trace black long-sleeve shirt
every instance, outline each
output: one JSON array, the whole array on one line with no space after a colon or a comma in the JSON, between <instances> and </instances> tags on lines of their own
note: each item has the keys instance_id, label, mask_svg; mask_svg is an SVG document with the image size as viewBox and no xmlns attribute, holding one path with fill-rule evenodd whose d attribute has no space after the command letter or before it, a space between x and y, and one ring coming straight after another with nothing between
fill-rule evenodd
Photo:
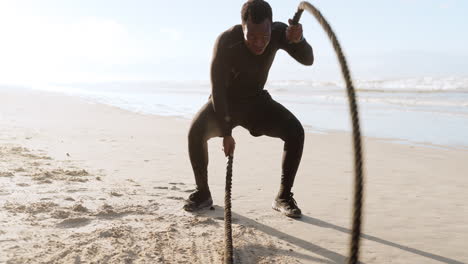
<instances>
[{"instance_id":1,"label":"black long-sleeve shirt","mask_svg":"<svg viewBox=\"0 0 468 264\"><path fill-rule=\"evenodd\" d=\"M267 80L268 74L278 49L283 49L299 62L305 65L312 65L314 59L312 48L305 39L298 43L289 43L286 37L286 33L287 25L281 22L273 22L272 26L271 39L263 54L259 55L255 55L249 51L244 42L243 30L241 25L237 25L227 30L220 35L216 41L214 48L211 69L211 74L212 94L211 98L215 112L222 126L223 136L231 135L232 128L229 107L234 102L242 101L261 94Z\"/></svg>"}]
</instances>

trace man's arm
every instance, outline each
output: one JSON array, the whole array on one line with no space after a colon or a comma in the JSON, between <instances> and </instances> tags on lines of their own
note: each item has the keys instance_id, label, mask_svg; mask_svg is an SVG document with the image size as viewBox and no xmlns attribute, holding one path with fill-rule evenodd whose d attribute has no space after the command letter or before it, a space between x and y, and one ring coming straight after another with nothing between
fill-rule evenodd
<instances>
[{"instance_id":1,"label":"man's arm","mask_svg":"<svg viewBox=\"0 0 468 264\"><path fill-rule=\"evenodd\" d=\"M309 66L313 64L314 60L313 50L312 48L302 35L302 28L300 24L296 26L289 25L289 29L286 24L282 23L278 23L277 27L278 26L280 30L280 48L284 49L289 54L297 61L304 65L308 65ZM299 40L298 43L290 39L293 39L297 36ZM299 37L296 34L299 33Z\"/></svg>"},{"instance_id":2,"label":"man's arm","mask_svg":"<svg viewBox=\"0 0 468 264\"><path fill-rule=\"evenodd\" d=\"M232 131L231 118L229 114L229 111L227 99L227 82L229 75L228 59L226 47L227 35L228 33L225 32L219 36L215 43L213 52L213 56L211 66L212 103L217 117L220 123L222 131L223 137L230 136Z\"/></svg>"}]
</instances>

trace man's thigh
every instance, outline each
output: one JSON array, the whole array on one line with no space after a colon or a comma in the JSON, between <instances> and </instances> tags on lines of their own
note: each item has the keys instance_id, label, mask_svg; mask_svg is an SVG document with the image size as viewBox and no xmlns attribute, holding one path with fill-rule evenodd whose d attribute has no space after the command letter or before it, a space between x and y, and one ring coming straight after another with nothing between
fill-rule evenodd
<instances>
[{"instance_id":1,"label":"man's thigh","mask_svg":"<svg viewBox=\"0 0 468 264\"><path fill-rule=\"evenodd\" d=\"M189 132L189 137L193 137L202 138L203 140L207 140L213 137L218 137L222 135L222 131L219 123L217 119L210 99L198 112L193 119L191 125Z\"/></svg>"},{"instance_id":2,"label":"man's thigh","mask_svg":"<svg viewBox=\"0 0 468 264\"><path fill-rule=\"evenodd\" d=\"M284 140L290 136L299 133L303 133L303 128L299 120L285 107L268 96L256 105L254 110L249 113L242 125L244 127L254 136L261 136L263 135L280 138Z\"/></svg>"}]
</instances>

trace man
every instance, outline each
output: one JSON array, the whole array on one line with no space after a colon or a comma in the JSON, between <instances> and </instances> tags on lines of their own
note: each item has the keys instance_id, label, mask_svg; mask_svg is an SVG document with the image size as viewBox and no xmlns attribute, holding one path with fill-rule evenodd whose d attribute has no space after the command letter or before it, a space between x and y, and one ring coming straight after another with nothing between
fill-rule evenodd
<instances>
[{"instance_id":1,"label":"man","mask_svg":"<svg viewBox=\"0 0 468 264\"><path fill-rule=\"evenodd\" d=\"M242 25L237 25L222 33L218 38L214 47L211 69L212 94L209 100L197 114L192 122L188 135L189 147L189 154L195 177L197 188L190 196L183 208L188 211L193 211L212 206L212 200L208 184L207 173L208 158L207 141L213 137L223 137L223 144L225 155L233 155L235 147L235 141L231 134L232 129L239 125L247 129L255 137L263 135L279 138L285 142L283 155L282 166L281 184L279 192L273 203L273 209L281 212L287 216L296 218L301 216L301 211L298 207L291 191L296 173L302 156L304 137L304 131L302 126L295 116L279 103L273 100L264 87L267 80L268 73L278 49L283 49L299 62L305 65L313 65L313 52L311 47L302 36L302 25L288 25L272 21L272 11L270 5L262 0L249 0L243 5L241 13L242 19Z\"/></svg>"}]
</instances>

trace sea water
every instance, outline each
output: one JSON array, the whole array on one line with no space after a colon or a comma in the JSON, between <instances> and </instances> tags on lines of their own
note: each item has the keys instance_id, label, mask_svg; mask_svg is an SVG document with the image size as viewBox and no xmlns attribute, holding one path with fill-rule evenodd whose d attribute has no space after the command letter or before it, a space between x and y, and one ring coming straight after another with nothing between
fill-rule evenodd
<instances>
[{"instance_id":1,"label":"sea water","mask_svg":"<svg viewBox=\"0 0 468 264\"><path fill-rule=\"evenodd\" d=\"M396 140L400 142L449 146L468 148L468 77L431 78L427 77L389 80L355 80L363 135ZM209 81L194 81L188 82L170 81L162 82L116 82L112 83L33 85L33 89L57 92L84 98L91 101L110 105L139 113L179 117L190 119L208 99L211 89ZM273 98L285 106L296 115L309 132L351 131L348 101L345 86L342 82L292 81L270 81L265 86Z\"/></svg>"}]
</instances>

